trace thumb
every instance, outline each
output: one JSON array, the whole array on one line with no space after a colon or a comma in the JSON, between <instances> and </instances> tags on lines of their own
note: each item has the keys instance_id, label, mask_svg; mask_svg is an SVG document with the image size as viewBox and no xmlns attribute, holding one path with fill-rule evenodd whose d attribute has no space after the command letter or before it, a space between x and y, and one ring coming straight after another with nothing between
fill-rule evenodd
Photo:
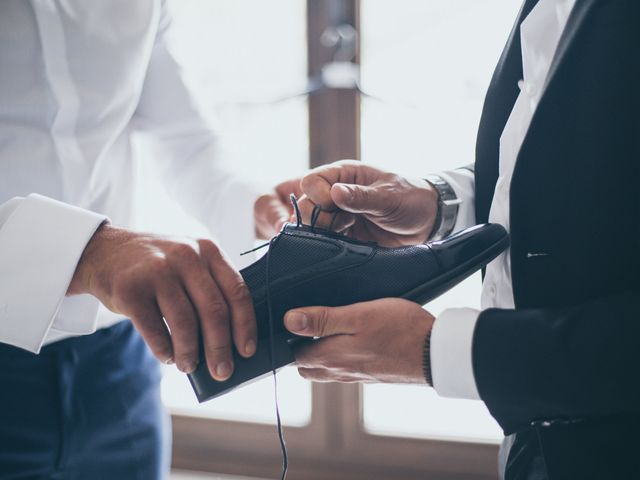
<instances>
[{"instance_id":1,"label":"thumb","mask_svg":"<svg viewBox=\"0 0 640 480\"><path fill-rule=\"evenodd\" d=\"M350 320L350 316L344 313L344 307L307 307L289 311L285 316L284 320L285 326L291 332L301 336L318 337L325 337L333 335L355 333Z\"/></svg>"},{"instance_id":2,"label":"thumb","mask_svg":"<svg viewBox=\"0 0 640 480\"><path fill-rule=\"evenodd\" d=\"M385 215L389 208L392 199L388 192L380 189L374 186L366 186L351 184L336 183L332 187L331 192L331 196L335 204L342 210L352 213L361 213L375 215Z\"/></svg>"}]
</instances>

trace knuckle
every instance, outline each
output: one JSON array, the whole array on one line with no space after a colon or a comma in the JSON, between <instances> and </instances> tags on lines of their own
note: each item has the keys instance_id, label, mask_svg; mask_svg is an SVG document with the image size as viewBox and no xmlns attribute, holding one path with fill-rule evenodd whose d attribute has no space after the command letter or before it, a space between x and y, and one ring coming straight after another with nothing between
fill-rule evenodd
<instances>
[{"instance_id":1,"label":"knuckle","mask_svg":"<svg viewBox=\"0 0 640 480\"><path fill-rule=\"evenodd\" d=\"M192 310L185 307L178 310L177 313L173 319L173 324L180 330L180 334L184 335L188 335L194 333L197 329L197 322L195 318Z\"/></svg>"},{"instance_id":2,"label":"knuckle","mask_svg":"<svg viewBox=\"0 0 640 480\"><path fill-rule=\"evenodd\" d=\"M318 310L317 314L313 318L314 325L314 330L319 337L323 337L329 334L329 330L328 326L329 318L328 309L323 308L323 309Z\"/></svg>"},{"instance_id":3,"label":"knuckle","mask_svg":"<svg viewBox=\"0 0 640 480\"><path fill-rule=\"evenodd\" d=\"M387 172L379 177L391 186L405 185L406 184L406 180L402 176L395 173L389 172Z\"/></svg>"},{"instance_id":4,"label":"knuckle","mask_svg":"<svg viewBox=\"0 0 640 480\"><path fill-rule=\"evenodd\" d=\"M304 193L308 193L307 192L311 186L316 180L317 178L317 174L313 172L306 175L301 179L300 184L301 189Z\"/></svg>"},{"instance_id":5,"label":"knuckle","mask_svg":"<svg viewBox=\"0 0 640 480\"><path fill-rule=\"evenodd\" d=\"M329 369L329 370L337 368L337 362L329 358L323 357L319 357L321 358L316 359L315 364L320 368Z\"/></svg>"},{"instance_id":6,"label":"knuckle","mask_svg":"<svg viewBox=\"0 0 640 480\"><path fill-rule=\"evenodd\" d=\"M210 258L215 259L222 257L222 253L221 250L216 243L208 239L200 239L199 243L201 250L201 252Z\"/></svg>"},{"instance_id":7,"label":"knuckle","mask_svg":"<svg viewBox=\"0 0 640 480\"><path fill-rule=\"evenodd\" d=\"M352 159L345 159L337 161L332 165L334 165L338 167L358 167L362 165L362 162Z\"/></svg>"},{"instance_id":8,"label":"knuckle","mask_svg":"<svg viewBox=\"0 0 640 480\"><path fill-rule=\"evenodd\" d=\"M205 347L205 353L208 358L213 359L222 358L231 355L231 349L229 344L207 344Z\"/></svg>"},{"instance_id":9,"label":"knuckle","mask_svg":"<svg viewBox=\"0 0 640 480\"><path fill-rule=\"evenodd\" d=\"M163 258L155 257L151 260L150 260L144 271L143 275L150 275L154 278L159 279L163 278L167 276L169 272L167 261Z\"/></svg>"},{"instance_id":10,"label":"knuckle","mask_svg":"<svg viewBox=\"0 0 640 480\"><path fill-rule=\"evenodd\" d=\"M243 303L248 302L251 298L251 296L248 288L244 282L238 279L229 289L229 297L230 301L239 303Z\"/></svg>"},{"instance_id":11,"label":"knuckle","mask_svg":"<svg viewBox=\"0 0 640 480\"><path fill-rule=\"evenodd\" d=\"M221 301L214 300L210 300L207 306L207 310L210 316L211 316L211 320L214 324L222 326L226 326L229 316L229 308L227 304Z\"/></svg>"},{"instance_id":12,"label":"knuckle","mask_svg":"<svg viewBox=\"0 0 640 480\"><path fill-rule=\"evenodd\" d=\"M162 319L159 319L157 314L151 306L139 303L131 305L129 312L132 320L135 325L146 329L149 333L155 336L160 336L163 332L158 323Z\"/></svg>"},{"instance_id":13,"label":"knuckle","mask_svg":"<svg viewBox=\"0 0 640 480\"><path fill-rule=\"evenodd\" d=\"M370 199L370 195L369 191L361 188L354 188L352 191L354 199L357 202L366 206Z\"/></svg>"},{"instance_id":14,"label":"knuckle","mask_svg":"<svg viewBox=\"0 0 640 480\"><path fill-rule=\"evenodd\" d=\"M180 353L180 355L177 355L175 359L176 363L181 364L189 364L198 361L198 350L188 350Z\"/></svg>"},{"instance_id":15,"label":"knuckle","mask_svg":"<svg viewBox=\"0 0 640 480\"><path fill-rule=\"evenodd\" d=\"M176 243L173 247L172 252L175 257L176 258L181 261L187 261L191 262L197 259L198 255L192 246L186 243Z\"/></svg>"}]
</instances>

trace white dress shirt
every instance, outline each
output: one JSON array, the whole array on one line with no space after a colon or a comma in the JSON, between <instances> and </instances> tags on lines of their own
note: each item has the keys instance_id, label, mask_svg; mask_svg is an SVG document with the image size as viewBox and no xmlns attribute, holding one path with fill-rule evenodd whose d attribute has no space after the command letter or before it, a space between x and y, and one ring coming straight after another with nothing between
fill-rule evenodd
<instances>
[{"instance_id":1,"label":"white dress shirt","mask_svg":"<svg viewBox=\"0 0 640 480\"><path fill-rule=\"evenodd\" d=\"M521 25L520 30L523 68L523 79L519 82L520 92L500 139L499 164L499 174L489 214L489 221L503 225L509 232L509 197L512 176L519 152L540 99L543 94L543 88L562 34L576 0L540 0ZM436 319L431 336L431 365L435 390L440 396L473 399L480 399L474 377L472 361L472 342L479 311L469 308L456 308L443 311ZM515 308L512 285L510 252L506 251L487 266L482 292L481 309L494 308L511 309ZM474 212L474 180L471 172L460 170L452 172L446 172L441 176L448 180L462 201L455 230L475 224Z\"/></svg>"},{"instance_id":2,"label":"white dress shirt","mask_svg":"<svg viewBox=\"0 0 640 480\"><path fill-rule=\"evenodd\" d=\"M162 0L28 0L7 0L0 2L0 341L38 353L42 345L69 336L89 333L122 319L107 311L98 314L99 302L89 295L64 297L81 253L96 229L108 217L115 225L130 226L134 188L135 157L132 147L132 132L148 132L157 145L153 157L171 195L208 228L232 259L254 242L253 204L259 190L225 171L217 155L218 139L184 82L180 69L171 52L168 34L170 19Z\"/></svg>"}]
</instances>

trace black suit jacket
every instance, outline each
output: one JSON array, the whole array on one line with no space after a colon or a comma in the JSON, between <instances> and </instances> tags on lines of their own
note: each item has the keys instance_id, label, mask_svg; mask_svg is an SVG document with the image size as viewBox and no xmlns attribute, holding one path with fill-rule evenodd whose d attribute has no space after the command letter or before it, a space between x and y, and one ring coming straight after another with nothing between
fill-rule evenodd
<instances>
[{"instance_id":1,"label":"black suit jacket","mask_svg":"<svg viewBox=\"0 0 640 480\"><path fill-rule=\"evenodd\" d=\"M640 461L634 462L640 434L640 170L640 0L577 0L556 54L543 95L517 159L511 186L510 208L512 277L516 310L489 309L480 315L473 339L473 364L479 393L506 433L518 432L528 447L542 450L550 479L619 478L640 478ZM487 221L498 173L499 139L519 92L517 83L522 77L519 26L537 0L526 0L489 87L478 135L476 158L476 215L478 223Z\"/></svg>"}]
</instances>

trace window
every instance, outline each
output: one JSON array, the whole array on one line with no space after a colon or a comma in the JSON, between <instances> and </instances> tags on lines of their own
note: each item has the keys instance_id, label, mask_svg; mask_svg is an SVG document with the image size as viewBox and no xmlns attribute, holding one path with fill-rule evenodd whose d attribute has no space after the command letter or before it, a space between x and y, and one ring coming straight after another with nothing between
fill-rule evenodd
<instances>
[{"instance_id":1,"label":"window","mask_svg":"<svg viewBox=\"0 0 640 480\"><path fill-rule=\"evenodd\" d=\"M361 72L363 89L371 96L362 98L361 135L362 160L399 172L417 176L462 166L473 162L476 132L487 85L519 7L519 3L496 0L402 0L394 2L369 0L361 3ZM432 389L402 386L374 385L363 388L363 426L372 433L399 436L497 442L502 438L501 430L481 402L439 398ZM479 307L481 282L478 274L426 307L433 315L450 306ZM390 412L388 404L403 406Z\"/></svg>"},{"instance_id":2,"label":"window","mask_svg":"<svg viewBox=\"0 0 640 480\"><path fill-rule=\"evenodd\" d=\"M419 176L473 162L475 135L485 90L520 3L495 0L307 0L169 0L175 12L175 50L201 90L205 105L217 115L227 139L229 164L270 184L303 173L307 167L351 156L399 172ZM312 385L299 379L294 369L284 369L279 378L281 404L290 452L292 478L323 479L495 478L499 429L480 402L440 399L429 388L392 386ZM277 475L281 461L273 424L272 382L268 379L198 406L184 376L171 369L165 376L162 395L174 418L174 463L176 467L263 477ZM354 58L360 65L364 97L349 89L330 90L308 96L295 95L306 88L308 75L316 75L336 54L324 31L349 23L360 35ZM199 226L188 220L148 175L141 175L139 227L173 233L207 235ZM477 275L427 307L433 314L451 305L478 306L480 281ZM141 169L145 170L152 159L144 159Z\"/></svg>"}]
</instances>

